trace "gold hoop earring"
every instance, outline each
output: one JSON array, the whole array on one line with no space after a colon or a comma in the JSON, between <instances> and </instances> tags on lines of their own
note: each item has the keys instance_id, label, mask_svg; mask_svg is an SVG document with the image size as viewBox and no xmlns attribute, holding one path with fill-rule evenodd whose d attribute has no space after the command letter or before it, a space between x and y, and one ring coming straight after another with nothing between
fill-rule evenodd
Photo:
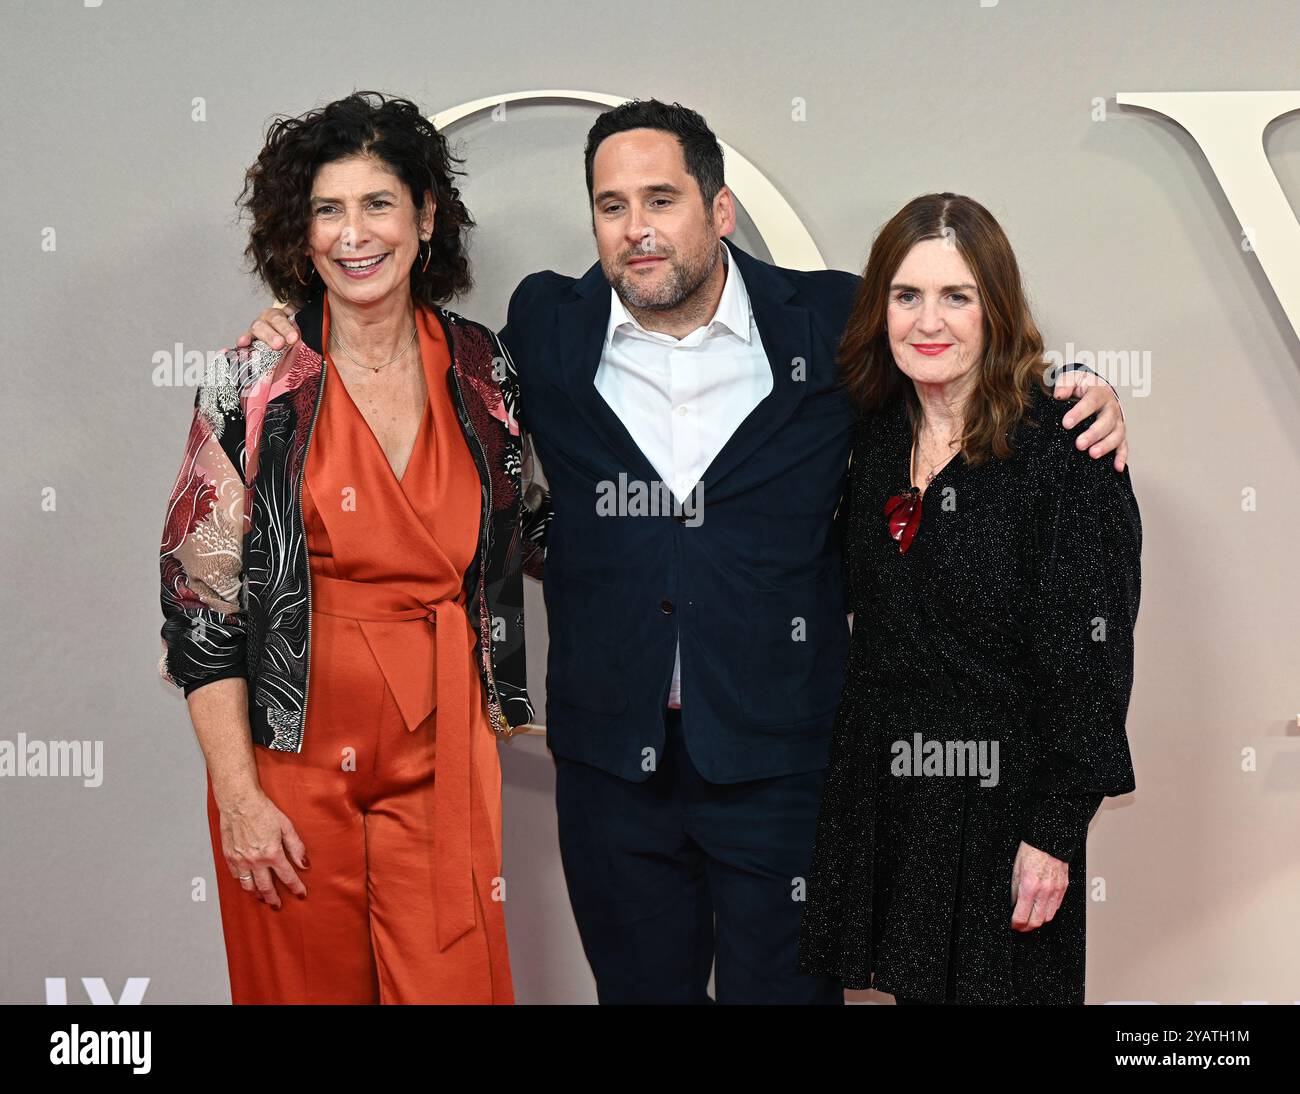
<instances>
[{"instance_id":1,"label":"gold hoop earring","mask_svg":"<svg viewBox=\"0 0 1300 1094\"><path fill-rule=\"evenodd\" d=\"M297 264L295 264L294 269L295 275L300 284L307 286L310 282L310 274L307 280L303 279Z\"/></svg>"},{"instance_id":2,"label":"gold hoop earring","mask_svg":"<svg viewBox=\"0 0 1300 1094\"><path fill-rule=\"evenodd\" d=\"M427 248L426 256L422 265L422 272L427 273L428 266L431 259L432 248L431 247L431 241L426 241L423 242Z\"/></svg>"}]
</instances>

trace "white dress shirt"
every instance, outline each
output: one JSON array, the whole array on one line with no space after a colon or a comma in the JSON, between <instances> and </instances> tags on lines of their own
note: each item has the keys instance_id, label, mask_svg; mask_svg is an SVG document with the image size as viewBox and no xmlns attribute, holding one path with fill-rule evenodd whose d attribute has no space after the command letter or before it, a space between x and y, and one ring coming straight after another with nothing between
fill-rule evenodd
<instances>
[{"instance_id":1,"label":"white dress shirt","mask_svg":"<svg viewBox=\"0 0 1300 1094\"><path fill-rule=\"evenodd\" d=\"M773 389L773 374L757 329L743 280L724 241L725 282L713 319L679 339L667 334L646 330L628 311L611 287L611 314L594 384L675 498L684 506L699 480L741 423ZM680 706L680 641L669 696L669 706Z\"/></svg>"}]
</instances>

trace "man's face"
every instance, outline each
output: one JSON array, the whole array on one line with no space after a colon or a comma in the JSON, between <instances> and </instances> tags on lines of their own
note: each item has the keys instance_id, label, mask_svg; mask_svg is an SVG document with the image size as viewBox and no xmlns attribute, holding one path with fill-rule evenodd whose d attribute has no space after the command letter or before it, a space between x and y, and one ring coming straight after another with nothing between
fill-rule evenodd
<instances>
[{"instance_id":1,"label":"man's face","mask_svg":"<svg viewBox=\"0 0 1300 1094\"><path fill-rule=\"evenodd\" d=\"M609 283L627 307L663 312L677 308L708 279L720 257L719 238L734 229L734 214L728 189L723 186L709 208L704 205L696 180L687 173L682 146L672 134L654 129L635 129L607 137L599 146L593 160L593 224L601 266Z\"/></svg>"}]
</instances>

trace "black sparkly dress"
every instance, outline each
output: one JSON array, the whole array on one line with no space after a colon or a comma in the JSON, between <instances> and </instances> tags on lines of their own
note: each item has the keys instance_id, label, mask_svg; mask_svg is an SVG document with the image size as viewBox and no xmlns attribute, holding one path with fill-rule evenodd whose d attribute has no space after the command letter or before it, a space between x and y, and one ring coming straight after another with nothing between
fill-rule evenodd
<instances>
[{"instance_id":1,"label":"black sparkly dress","mask_svg":"<svg viewBox=\"0 0 1300 1094\"><path fill-rule=\"evenodd\" d=\"M1115 473L1111 456L1093 460L1073 443L1087 422L1066 430L1060 420L1070 406L1035 389L1010 458L969 466L960 453L944 466L924 493L920 523L906 554L889 535L884 503L910 485L911 430L901 398L859 422L843 515L849 604L854 630L829 761L801 931L799 957L801 970L923 1001L967 1003L1082 1003L1084 997L1088 826L1104 797L1135 788L1125 724L1132 679L1133 631L1139 601L1141 524L1128 472ZM1069 863L1069 884L1056 917L1032 932L1012 930L1011 869L1021 840Z\"/></svg>"}]
</instances>

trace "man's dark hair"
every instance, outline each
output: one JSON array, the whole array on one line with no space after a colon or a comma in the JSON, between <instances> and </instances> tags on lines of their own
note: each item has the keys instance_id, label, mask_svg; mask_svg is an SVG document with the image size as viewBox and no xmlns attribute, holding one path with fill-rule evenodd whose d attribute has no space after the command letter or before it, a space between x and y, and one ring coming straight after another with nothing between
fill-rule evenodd
<instances>
[{"instance_id":1,"label":"man's dark hair","mask_svg":"<svg viewBox=\"0 0 1300 1094\"><path fill-rule=\"evenodd\" d=\"M723 153L715 135L700 114L678 103L666 104L655 99L631 101L602 113L589 131L585 154L585 166L589 203L593 202L593 163L598 146L609 136L635 129L653 129L666 132L676 137L683 151L686 172L697 181L706 210L711 210L713 199L724 184Z\"/></svg>"}]
</instances>

